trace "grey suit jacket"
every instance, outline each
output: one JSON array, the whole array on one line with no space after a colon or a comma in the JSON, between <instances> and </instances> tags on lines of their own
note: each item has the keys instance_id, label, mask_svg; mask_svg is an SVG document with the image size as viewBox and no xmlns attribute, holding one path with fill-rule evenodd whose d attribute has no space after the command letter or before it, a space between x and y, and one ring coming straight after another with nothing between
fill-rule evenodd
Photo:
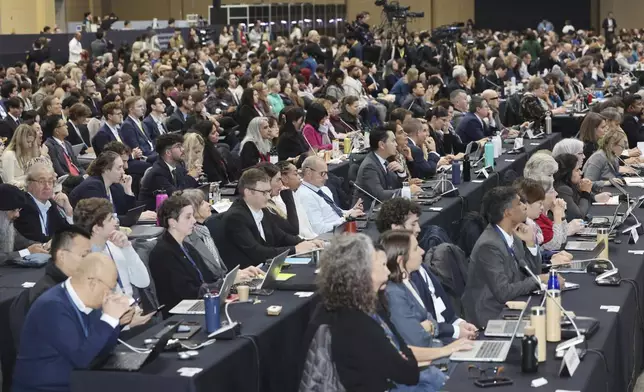
<instances>
[{"instance_id":1,"label":"grey suit jacket","mask_svg":"<svg viewBox=\"0 0 644 392\"><path fill-rule=\"evenodd\" d=\"M412 292L402 283L387 282L385 292L389 306L390 318L396 328L405 341L407 345L411 346L426 347L438 347L442 346L441 342L433 339L439 335L439 330L437 322L433 319L432 315L417 301ZM420 324L426 320L430 320L434 326L433 334L426 331Z\"/></svg>"},{"instance_id":2,"label":"grey suit jacket","mask_svg":"<svg viewBox=\"0 0 644 392\"><path fill-rule=\"evenodd\" d=\"M474 246L469 267L467 284L462 299L465 310L466 318L479 328L485 327L488 321L499 316L506 302L528 294L539 287L535 281L521 270L517 262L508 249L505 240L491 223L481 235ZM541 262L539 254L533 256L522 241L514 235L514 242L512 247L517 259L525 262L535 274L541 273Z\"/></svg>"},{"instance_id":3,"label":"grey suit jacket","mask_svg":"<svg viewBox=\"0 0 644 392\"><path fill-rule=\"evenodd\" d=\"M219 262L215 259L215 255L209 250L205 243L194 230L193 233L185 238L185 241L195 248L216 279L212 286L216 289L219 289L223 283L223 280L228 271L221 258L220 258Z\"/></svg>"},{"instance_id":4,"label":"grey suit jacket","mask_svg":"<svg viewBox=\"0 0 644 392\"><path fill-rule=\"evenodd\" d=\"M603 150L598 150L590 156L583 166L582 172L584 177L594 182L602 180L606 180L617 177L619 176L617 170L619 166L616 161L611 163Z\"/></svg>"},{"instance_id":5,"label":"grey suit jacket","mask_svg":"<svg viewBox=\"0 0 644 392\"><path fill-rule=\"evenodd\" d=\"M15 260L20 260L21 256L19 255L19 251L28 247L38 242L29 240L23 236L15 229L14 249L13 251L7 252L0 250L0 265L3 265L10 261Z\"/></svg>"},{"instance_id":6,"label":"grey suit jacket","mask_svg":"<svg viewBox=\"0 0 644 392\"><path fill-rule=\"evenodd\" d=\"M402 179L396 173L390 172L385 172L384 166L380 162L374 152L370 152L364 159L359 167L356 180L356 184L377 198L382 201L392 198L400 194L400 190L402 186ZM357 188L355 188L352 206L356 203L358 198L362 198L365 211L371 207L372 199Z\"/></svg>"}]
</instances>

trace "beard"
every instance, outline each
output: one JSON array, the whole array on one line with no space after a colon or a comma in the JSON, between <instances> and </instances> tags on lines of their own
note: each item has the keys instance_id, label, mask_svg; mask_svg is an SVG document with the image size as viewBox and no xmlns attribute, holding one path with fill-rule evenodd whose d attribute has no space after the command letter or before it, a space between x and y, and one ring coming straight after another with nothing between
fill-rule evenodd
<instances>
[{"instance_id":1,"label":"beard","mask_svg":"<svg viewBox=\"0 0 644 392\"><path fill-rule=\"evenodd\" d=\"M9 253L14 251L15 231L14 225L12 220L10 220L6 211L0 211L0 251Z\"/></svg>"}]
</instances>

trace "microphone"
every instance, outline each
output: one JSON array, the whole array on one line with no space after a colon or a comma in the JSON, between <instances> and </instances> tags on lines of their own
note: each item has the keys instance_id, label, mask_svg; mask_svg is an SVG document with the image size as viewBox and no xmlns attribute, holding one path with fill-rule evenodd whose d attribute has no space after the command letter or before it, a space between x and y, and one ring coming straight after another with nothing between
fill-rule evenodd
<instances>
[{"instance_id":1,"label":"microphone","mask_svg":"<svg viewBox=\"0 0 644 392\"><path fill-rule=\"evenodd\" d=\"M553 300L552 302L556 304L568 320L570 320L573 327L577 335L577 337L568 340L560 343L557 345L556 350L557 352L566 350L571 347L573 347L584 342L586 338L580 332L573 318L569 316L565 309L556 301L552 295L548 290L544 290L545 294L551 297ZM520 261L521 268L528 273L537 284L541 287L541 281L532 271L525 263L524 261Z\"/></svg>"},{"instance_id":2,"label":"microphone","mask_svg":"<svg viewBox=\"0 0 644 392\"><path fill-rule=\"evenodd\" d=\"M350 185L354 186L356 188L365 194L378 203L382 204L382 201L377 198L368 192L358 185L353 181L349 181Z\"/></svg>"}]
</instances>

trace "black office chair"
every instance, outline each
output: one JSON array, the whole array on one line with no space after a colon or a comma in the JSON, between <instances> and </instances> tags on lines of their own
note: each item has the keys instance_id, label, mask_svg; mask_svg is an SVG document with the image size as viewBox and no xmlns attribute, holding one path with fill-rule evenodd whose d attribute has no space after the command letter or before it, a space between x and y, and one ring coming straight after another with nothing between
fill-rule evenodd
<instances>
[{"instance_id":1,"label":"black office chair","mask_svg":"<svg viewBox=\"0 0 644 392\"><path fill-rule=\"evenodd\" d=\"M14 337L10 322L10 312L12 303L15 298L10 298L0 303L0 358L2 374L2 390L7 392L11 390L13 372L15 365L17 354L17 347L15 347Z\"/></svg>"}]
</instances>

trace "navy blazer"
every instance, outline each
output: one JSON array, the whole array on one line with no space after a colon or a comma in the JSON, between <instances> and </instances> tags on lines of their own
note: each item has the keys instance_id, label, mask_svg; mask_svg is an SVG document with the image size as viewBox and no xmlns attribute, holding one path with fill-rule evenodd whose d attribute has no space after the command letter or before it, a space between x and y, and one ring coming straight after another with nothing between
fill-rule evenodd
<instances>
[{"instance_id":1,"label":"navy blazer","mask_svg":"<svg viewBox=\"0 0 644 392\"><path fill-rule=\"evenodd\" d=\"M14 223L15 229L27 239L41 243L45 243L49 241L54 233L70 226L62 208L58 206L54 200L50 200L51 206L47 212L47 234L43 234L41 225L40 212L33 197L25 192L26 198L26 202L21 211L19 216Z\"/></svg>"},{"instance_id":2,"label":"navy blazer","mask_svg":"<svg viewBox=\"0 0 644 392\"><path fill-rule=\"evenodd\" d=\"M57 141L50 137L44 142L48 149L48 154L52 162L54 170L58 176L69 175L70 173L65 157L65 152L62 147ZM71 143L64 139L65 149L71 161L79 171L79 175L84 175L85 171L80 164L73 150Z\"/></svg>"},{"instance_id":3,"label":"navy blazer","mask_svg":"<svg viewBox=\"0 0 644 392\"><path fill-rule=\"evenodd\" d=\"M154 144L158 136L162 134L162 131L158 128L157 124L152 117L149 115L143 119L143 127L148 137ZM167 130L162 130L164 134ZM165 128L165 123L164 126Z\"/></svg>"},{"instance_id":4,"label":"navy blazer","mask_svg":"<svg viewBox=\"0 0 644 392\"><path fill-rule=\"evenodd\" d=\"M438 336L438 325L424 306L420 304L408 287L403 283L395 283L390 281L386 285L385 292L388 304L388 309L390 313L390 319L400 334L404 339L406 344L410 346L425 347L433 347L442 345L435 342L434 338ZM427 332L420 323L429 320L434 326L433 333Z\"/></svg>"},{"instance_id":5,"label":"navy blazer","mask_svg":"<svg viewBox=\"0 0 644 392\"><path fill-rule=\"evenodd\" d=\"M156 211L156 202L155 191L161 190L165 191L168 195L172 195L177 190L181 190L191 188L197 188L199 185L196 179L189 176L186 170L182 165L178 165L175 169L176 175L176 183L174 183L170 170L166 162L159 158L146 173L141 182L141 186L139 194L139 201L145 202L146 209Z\"/></svg>"},{"instance_id":6,"label":"navy blazer","mask_svg":"<svg viewBox=\"0 0 644 392\"><path fill-rule=\"evenodd\" d=\"M105 145L113 141L117 140L116 138L108 126L105 123L99 130L96 134L92 140L92 145L97 156L103 151Z\"/></svg>"},{"instance_id":7,"label":"navy blazer","mask_svg":"<svg viewBox=\"0 0 644 392\"><path fill-rule=\"evenodd\" d=\"M456 132L466 146L469 142L481 140L486 137L492 136L491 131L488 126L483 123L474 113L466 113L458 125Z\"/></svg>"},{"instance_id":8,"label":"navy blazer","mask_svg":"<svg viewBox=\"0 0 644 392\"><path fill-rule=\"evenodd\" d=\"M66 140L73 145L83 144L88 147L91 145L90 137L89 132L87 125L83 124L76 126L76 127L80 133L80 137L75 129L74 124L70 121L67 122L68 134Z\"/></svg>"},{"instance_id":9,"label":"navy blazer","mask_svg":"<svg viewBox=\"0 0 644 392\"><path fill-rule=\"evenodd\" d=\"M408 138L408 145L412 154L414 164L409 166L412 177L417 178L426 179L436 174L437 165L440 158L438 154L430 153L427 159L424 158L424 154L422 148L417 146Z\"/></svg>"},{"instance_id":10,"label":"navy blazer","mask_svg":"<svg viewBox=\"0 0 644 392\"><path fill-rule=\"evenodd\" d=\"M452 324L457 319L450 300L437 277L424 265L420 265L427 273L431 280L436 298L441 298L446 308L441 314L445 321L444 323L439 323L439 338L452 337L454 332L454 328ZM429 287L419 271L415 271L410 274L410 279L414 284L420 297L425 305L425 308L431 313L433 318L437 319L435 307Z\"/></svg>"},{"instance_id":11,"label":"navy blazer","mask_svg":"<svg viewBox=\"0 0 644 392\"><path fill-rule=\"evenodd\" d=\"M98 176L90 176L73 189L69 196L69 201L74 208L80 200L93 197L103 198L109 200L102 177ZM111 184L110 189L115 211L119 215L126 215L128 211L136 206L136 198L132 195L127 195L124 190L123 186L120 184Z\"/></svg>"},{"instance_id":12,"label":"navy blazer","mask_svg":"<svg viewBox=\"0 0 644 392\"><path fill-rule=\"evenodd\" d=\"M149 158L157 155L154 150L154 146L151 146L151 141L145 132L141 130L132 118L128 116L123 122L119 131L120 136L124 144L128 146L132 149L138 148L142 151L143 155Z\"/></svg>"}]
</instances>

